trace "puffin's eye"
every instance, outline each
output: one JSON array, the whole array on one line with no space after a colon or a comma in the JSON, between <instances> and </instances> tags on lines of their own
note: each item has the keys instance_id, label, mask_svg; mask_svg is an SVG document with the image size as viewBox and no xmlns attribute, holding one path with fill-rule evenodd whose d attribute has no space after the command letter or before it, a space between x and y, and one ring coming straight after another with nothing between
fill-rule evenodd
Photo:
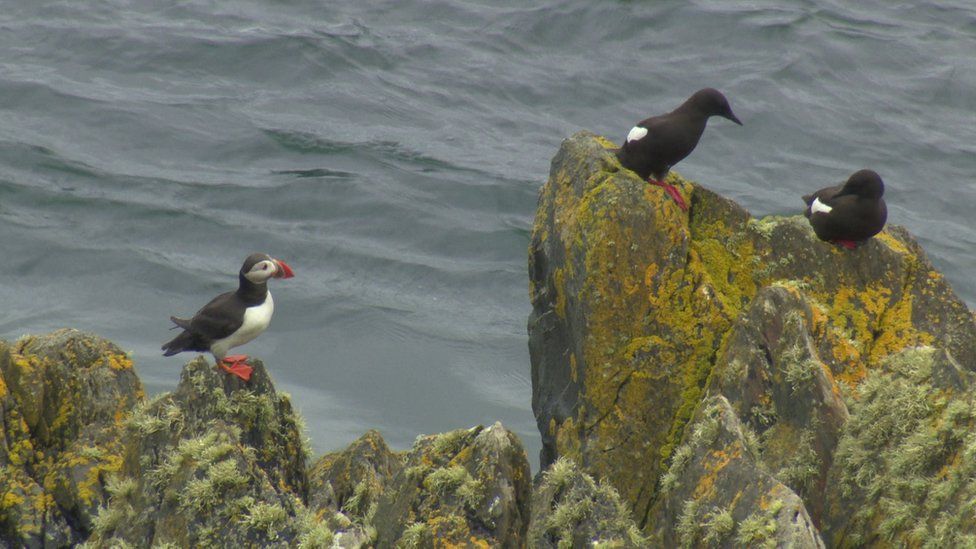
<instances>
[{"instance_id":1,"label":"puffin's eye","mask_svg":"<svg viewBox=\"0 0 976 549\"><path fill-rule=\"evenodd\" d=\"M268 268L268 264L266 263L265 262L262 266L262 270L267 270Z\"/></svg>"}]
</instances>

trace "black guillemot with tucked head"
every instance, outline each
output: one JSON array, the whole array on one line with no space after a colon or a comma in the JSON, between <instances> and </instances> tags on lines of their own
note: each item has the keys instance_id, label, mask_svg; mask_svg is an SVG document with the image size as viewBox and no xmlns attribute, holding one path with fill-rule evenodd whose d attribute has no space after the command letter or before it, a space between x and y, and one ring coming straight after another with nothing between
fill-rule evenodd
<instances>
[{"instance_id":1,"label":"black guillemot with tucked head","mask_svg":"<svg viewBox=\"0 0 976 549\"><path fill-rule=\"evenodd\" d=\"M235 291L221 294L209 302L190 319L171 317L173 323L184 331L161 347L165 356L171 356L183 351L210 352L222 369L247 381L251 378L252 368L246 364L248 357L244 355L225 355L230 349L244 344L254 339L268 327L274 311L274 303L266 282L271 278L290 278L294 276L292 269L284 262L264 254L256 253L247 257L239 272L239 288Z\"/></svg>"},{"instance_id":2,"label":"black guillemot with tucked head","mask_svg":"<svg viewBox=\"0 0 976 549\"><path fill-rule=\"evenodd\" d=\"M854 172L844 184L824 188L802 198L808 206L804 212L819 239L851 249L855 248L880 232L884 227L887 216L887 208L883 198L884 185L880 176L872 170L865 169Z\"/></svg>"},{"instance_id":3,"label":"black guillemot with tucked head","mask_svg":"<svg viewBox=\"0 0 976 549\"><path fill-rule=\"evenodd\" d=\"M722 116L742 126L741 121L734 115L725 96L714 88L705 88L696 92L680 106L667 114L651 117L636 124L629 132L625 142L616 154L623 166L634 171L642 178L655 185L662 186L684 211L688 210L687 204L674 186L663 181L672 167L691 153L697 145L704 131L708 118L712 116Z\"/></svg>"}]
</instances>

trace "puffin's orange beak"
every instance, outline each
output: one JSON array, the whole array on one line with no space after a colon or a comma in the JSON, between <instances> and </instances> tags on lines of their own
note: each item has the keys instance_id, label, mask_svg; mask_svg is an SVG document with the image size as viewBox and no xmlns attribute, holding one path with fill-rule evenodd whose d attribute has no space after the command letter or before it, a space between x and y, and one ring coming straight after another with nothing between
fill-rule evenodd
<instances>
[{"instance_id":1,"label":"puffin's orange beak","mask_svg":"<svg viewBox=\"0 0 976 549\"><path fill-rule=\"evenodd\" d=\"M288 264L283 261L275 259L274 262L277 266L277 270L273 276L275 278L292 278L294 275L293 271Z\"/></svg>"}]
</instances>

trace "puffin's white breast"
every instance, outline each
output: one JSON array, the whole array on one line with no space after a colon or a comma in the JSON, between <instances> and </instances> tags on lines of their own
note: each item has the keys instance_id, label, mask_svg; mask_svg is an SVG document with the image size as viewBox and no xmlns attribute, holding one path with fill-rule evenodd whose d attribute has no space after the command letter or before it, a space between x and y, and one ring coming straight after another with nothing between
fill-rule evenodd
<instances>
[{"instance_id":1,"label":"puffin's white breast","mask_svg":"<svg viewBox=\"0 0 976 549\"><path fill-rule=\"evenodd\" d=\"M268 291L265 301L260 305L249 307L245 310L243 322L240 328L227 337L216 341L211 346L211 350L215 357L222 358L229 349L242 345L252 340L266 330L273 316L274 306L272 295Z\"/></svg>"}]
</instances>

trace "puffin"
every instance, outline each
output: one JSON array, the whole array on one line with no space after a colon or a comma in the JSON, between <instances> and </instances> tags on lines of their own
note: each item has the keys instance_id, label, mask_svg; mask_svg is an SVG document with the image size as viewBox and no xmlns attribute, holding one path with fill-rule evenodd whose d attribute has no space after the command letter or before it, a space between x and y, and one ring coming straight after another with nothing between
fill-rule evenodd
<instances>
[{"instance_id":1,"label":"puffin","mask_svg":"<svg viewBox=\"0 0 976 549\"><path fill-rule=\"evenodd\" d=\"M286 263L262 253L253 253L246 258L239 272L239 285L236 291L220 294L205 305L190 319L170 317L175 326L171 329L182 328L183 332L161 346L165 356L171 356L184 351L209 352L213 355L218 366L229 373L249 382L253 368L247 364L248 355L226 355L230 349L245 344L259 335L268 327L274 311L274 303L266 282L272 278L290 278L294 276L293 269Z\"/></svg>"},{"instance_id":2,"label":"puffin","mask_svg":"<svg viewBox=\"0 0 976 549\"><path fill-rule=\"evenodd\" d=\"M741 126L741 122L732 111L728 101L724 95L714 88L705 88L697 91L676 109L666 114L651 117L637 123L629 132L623 145L617 152L617 157L623 166L636 172L638 176L652 184L663 187L683 211L689 210L687 204L675 187L663 181L671 168L690 154L697 145L711 116L719 116L730 120Z\"/></svg>"},{"instance_id":3,"label":"puffin","mask_svg":"<svg viewBox=\"0 0 976 549\"><path fill-rule=\"evenodd\" d=\"M811 194L802 197L807 206L804 212L819 239L833 243L848 249L854 249L881 231L886 223L887 209L883 198L884 186L882 179L875 171L863 169L852 174L845 183L821 189Z\"/></svg>"}]
</instances>

